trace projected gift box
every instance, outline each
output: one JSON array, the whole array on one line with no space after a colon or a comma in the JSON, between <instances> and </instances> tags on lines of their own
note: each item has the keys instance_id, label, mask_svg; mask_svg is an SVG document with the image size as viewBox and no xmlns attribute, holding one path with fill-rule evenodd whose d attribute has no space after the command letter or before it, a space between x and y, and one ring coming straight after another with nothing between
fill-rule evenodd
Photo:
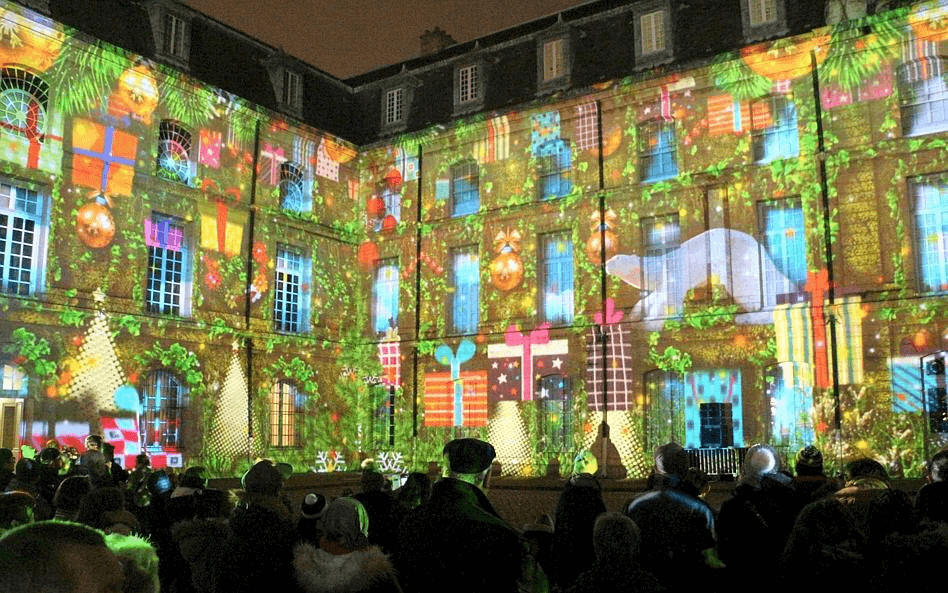
<instances>
[{"instance_id":1,"label":"projected gift box","mask_svg":"<svg viewBox=\"0 0 948 593\"><path fill-rule=\"evenodd\" d=\"M62 157L62 116L57 114L49 118L35 101L31 101L25 113L22 113L22 121L0 121L0 129L3 133L4 158L23 167L52 172L57 171L60 166Z\"/></svg>"},{"instance_id":2,"label":"projected gift box","mask_svg":"<svg viewBox=\"0 0 948 593\"><path fill-rule=\"evenodd\" d=\"M462 340L455 353L448 345L442 345L435 351L435 358L439 363L450 367L450 373L428 373L425 377L425 426L487 426L487 379L485 371L460 371L460 365L473 358L476 348L471 340Z\"/></svg>"},{"instance_id":3,"label":"projected gift box","mask_svg":"<svg viewBox=\"0 0 948 593\"><path fill-rule=\"evenodd\" d=\"M492 344L488 346L490 399L497 402L515 400L530 401L534 400L534 383L538 375L562 374L562 368L568 354L568 341L564 339L549 340L549 323L543 323L532 331L520 333L515 326L510 326L505 334L505 342L501 344Z\"/></svg>"},{"instance_id":4,"label":"projected gift box","mask_svg":"<svg viewBox=\"0 0 948 593\"><path fill-rule=\"evenodd\" d=\"M613 299L606 299L606 312L598 312L593 316L598 327L592 328L587 339L587 389L589 396L588 406L590 410L601 411L607 406L603 403L608 392L608 411L628 410L633 399L633 376L630 331L620 323L624 316L624 311L616 311ZM604 384L607 380L608 390Z\"/></svg>"},{"instance_id":5,"label":"projected gift box","mask_svg":"<svg viewBox=\"0 0 948 593\"><path fill-rule=\"evenodd\" d=\"M98 189L110 195L132 195L135 160L138 139L131 134L88 120L76 119L73 124L73 184Z\"/></svg>"}]
</instances>

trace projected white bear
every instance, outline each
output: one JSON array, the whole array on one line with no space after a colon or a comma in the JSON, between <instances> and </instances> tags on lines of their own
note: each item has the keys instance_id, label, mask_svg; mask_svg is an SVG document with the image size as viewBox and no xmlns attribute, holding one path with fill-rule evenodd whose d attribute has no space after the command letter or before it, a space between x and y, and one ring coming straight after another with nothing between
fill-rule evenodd
<instances>
[{"instance_id":1,"label":"projected white bear","mask_svg":"<svg viewBox=\"0 0 948 593\"><path fill-rule=\"evenodd\" d=\"M676 316L681 310L684 297L690 290L711 282L723 286L742 311L735 319L737 323L748 324L771 323L772 319L769 309L776 305L777 295L798 292L798 286L778 269L767 250L753 236L732 229L714 228L685 241L679 246L659 256L641 256L634 254L619 254L606 261L606 272L641 290L643 296L633 308L633 318L643 319L649 328L660 328L665 318Z\"/></svg>"}]
</instances>

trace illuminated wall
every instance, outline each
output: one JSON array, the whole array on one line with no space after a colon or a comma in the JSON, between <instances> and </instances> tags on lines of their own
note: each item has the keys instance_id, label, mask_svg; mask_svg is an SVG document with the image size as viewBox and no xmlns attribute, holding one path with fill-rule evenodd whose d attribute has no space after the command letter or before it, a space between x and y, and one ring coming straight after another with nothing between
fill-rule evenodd
<instances>
[{"instance_id":1,"label":"illuminated wall","mask_svg":"<svg viewBox=\"0 0 948 593\"><path fill-rule=\"evenodd\" d=\"M871 452L898 472L918 476L925 453L941 446L947 429L944 373L937 366L948 341L948 174L944 6L927 3L721 56L708 66L674 74L606 82L574 98L467 117L363 150L117 50L88 45L23 9L4 4L0 130L0 207L8 237L3 247L3 411L20 430L1 437L39 444L52 437L73 445L88 431L103 431L129 455L144 448L170 464L200 462L220 473L233 473L255 455L265 454L324 471L351 467L369 456L391 471L437 462L444 441L458 435L491 438L505 473L533 475L566 466L580 447L606 453L610 475L644 476L652 446L674 439L691 448L740 447L764 440L792 451L814 440L833 461Z\"/></svg>"}]
</instances>

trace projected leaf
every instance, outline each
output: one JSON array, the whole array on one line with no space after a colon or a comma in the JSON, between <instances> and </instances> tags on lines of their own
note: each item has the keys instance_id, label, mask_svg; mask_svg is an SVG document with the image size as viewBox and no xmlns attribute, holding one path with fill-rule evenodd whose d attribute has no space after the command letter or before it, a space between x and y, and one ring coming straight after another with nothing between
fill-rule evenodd
<instances>
[{"instance_id":1,"label":"projected leaf","mask_svg":"<svg viewBox=\"0 0 948 593\"><path fill-rule=\"evenodd\" d=\"M196 128L204 126L214 117L214 103L216 99L213 93L203 87L193 86L181 86L177 77L166 76L162 80L160 87L160 95L170 117L191 128Z\"/></svg>"},{"instance_id":2,"label":"projected leaf","mask_svg":"<svg viewBox=\"0 0 948 593\"><path fill-rule=\"evenodd\" d=\"M96 45L80 45L72 36L71 31L59 56L47 74L50 87L58 90L51 95L52 110L61 112L67 118L74 115L87 112L97 106L111 91L113 85L123 72L127 64L115 58L114 54Z\"/></svg>"},{"instance_id":3,"label":"projected leaf","mask_svg":"<svg viewBox=\"0 0 948 593\"><path fill-rule=\"evenodd\" d=\"M735 101L742 101L757 98L768 94L772 86L772 82L767 78L756 73L749 69L741 59L734 53L724 54L715 60L711 67L711 74L717 86L731 94Z\"/></svg>"}]
</instances>

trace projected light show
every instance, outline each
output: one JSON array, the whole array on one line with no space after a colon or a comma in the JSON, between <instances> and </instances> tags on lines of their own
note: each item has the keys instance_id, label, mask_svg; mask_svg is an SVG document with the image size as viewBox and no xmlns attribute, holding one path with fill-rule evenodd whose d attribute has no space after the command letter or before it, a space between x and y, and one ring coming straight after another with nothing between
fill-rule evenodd
<instances>
[{"instance_id":1,"label":"projected light show","mask_svg":"<svg viewBox=\"0 0 948 593\"><path fill-rule=\"evenodd\" d=\"M870 454L900 477L921 476L927 454L948 443L945 361L948 344L948 72L948 3L928 2L834 23L802 35L758 42L687 67L658 67L493 111L462 110L447 124L418 126L363 146L274 112L172 67L88 37L14 3L0 4L0 331L2 447L82 446L87 433L101 434L128 468L145 451L156 467L201 464L216 476L238 475L261 455L320 472L352 470L369 457L390 473L429 467L449 439L465 436L491 440L504 476L558 475L582 449L592 449L613 477L646 477L655 446L673 440L700 454L768 442L786 454L816 443L831 464ZM454 104L477 99L475 70L464 66ZM284 99L299 91L292 76L273 76Z\"/></svg>"}]
</instances>

